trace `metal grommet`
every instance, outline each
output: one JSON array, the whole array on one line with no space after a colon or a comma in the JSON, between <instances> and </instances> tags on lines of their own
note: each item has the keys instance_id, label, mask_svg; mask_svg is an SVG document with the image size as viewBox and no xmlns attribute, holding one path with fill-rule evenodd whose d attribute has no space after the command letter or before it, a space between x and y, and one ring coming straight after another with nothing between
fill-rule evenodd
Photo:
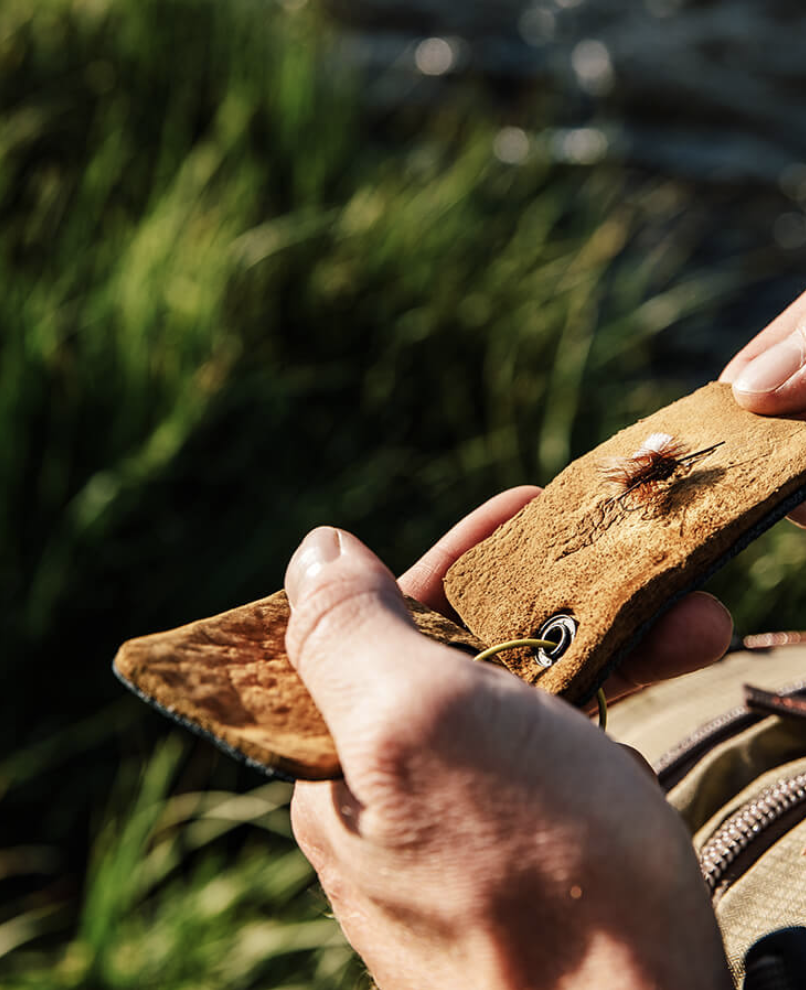
<instances>
[{"instance_id":1,"label":"metal grommet","mask_svg":"<svg viewBox=\"0 0 806 990\"><path fill-rule=\"evenodd\" d=\"M574 618L566 614L559 614L552 617L544 623L537 634L536 638L550 641L557 644L551 648L538 648L534 657L542 668L549 668L565 653L575 638L578 624Z\"/></svg>"},{"instance_id":2,"label":"metal grommet","mask_svg":"<svg viewBox=\"0 0 806 990\"><path fill-rule=\"evenodd\" d=\"M497 658L498 654L508 650L527 647L533 650L533 657L543 669L548 669L563 655L574 640L579 625L572 616L565 614L557 614L545 622L536 637L513 639L491 646L474 656L474 662L489 661L505 666ZM596 693L598 706L600 727L606 730L607 718L607 703L604 689L600 687Z\"/></svg>"}]
</instances>

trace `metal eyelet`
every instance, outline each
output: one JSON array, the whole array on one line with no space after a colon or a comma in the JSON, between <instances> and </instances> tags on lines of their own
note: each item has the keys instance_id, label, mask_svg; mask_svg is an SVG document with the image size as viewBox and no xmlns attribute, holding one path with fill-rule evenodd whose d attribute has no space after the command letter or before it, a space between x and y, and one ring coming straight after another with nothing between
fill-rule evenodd
<instances>
[{"instance_id":1,"label":"metal eyelet","mask_svg":"<svg viewBox=\"0 0 806 990\"><path fill-rule=\"evenodd\" d=\"M535 637L557 643L552 649L539 648L535 653L535 657L539 665L544 668L549 668L563 655L574 640L578 626L577 620L566 614L559 614L552 617L543 624Z\"/></svg>"}]
</instances>

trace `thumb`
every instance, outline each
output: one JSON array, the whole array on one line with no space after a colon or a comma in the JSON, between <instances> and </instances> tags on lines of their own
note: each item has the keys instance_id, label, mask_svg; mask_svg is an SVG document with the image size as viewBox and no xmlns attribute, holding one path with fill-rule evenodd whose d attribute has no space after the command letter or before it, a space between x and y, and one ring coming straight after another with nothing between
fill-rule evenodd
<instances>
[{"instance_id":1,"label":"thumb","mask_svg":"<svg viewBox=\"0 0 806 990\"><path fill-rule=\"evenodd\" d=\"M421 704L423 691L450 674L452 664L466 665L463 657L423 636L411 620L394 577L381 561L358 539L344 531L322 526L309 534L294 554L286 571L285 586L292 609L286 636L287 655L318 706L333 736L346 778L359 769L369 750L377 748L377 731L405 730L406 714Z\"/></svg>"},{"instance_id":2,"label":"thumb","mask_svg":"<svg viewBox=\"0 0 806 990\"><path fill-rule=\"evenodd\" d=\"M802 327L798 326L794 331L751 361L741 372L733 383L734 394L740 405L762 414L781 414L805 411L806 407L806 336Z\"/></svg>"},{"instance_id":3,"label":"thumb","mask_svg":"<svg viewBox=\"0 0 806 990\"><path fill-rule=\"evenodd\" d=\"M720 381L732 383L734 396L740 406L758 414L769 415L803 414L806 410L806 293L804 293L747 344L730 362L720 376Z\"/></svg>"}]
</instances>

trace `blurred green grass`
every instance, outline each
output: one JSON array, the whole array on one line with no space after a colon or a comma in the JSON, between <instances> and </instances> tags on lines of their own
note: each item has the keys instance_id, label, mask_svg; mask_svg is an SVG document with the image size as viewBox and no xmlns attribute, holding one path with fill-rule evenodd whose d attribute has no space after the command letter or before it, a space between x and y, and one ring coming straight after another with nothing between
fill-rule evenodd
<instances>
[{"instance_id":1,"label":"blurred green grass","mask_svg":"<svg viewBox=\"0 0 806 990\"><path fill-rule=\"evenodd\" d=\"M279 588L285 562L304 531L320 522L336 523L359 533L393 568L403 568L463 513L506 485L546 481L574 455L702 381L702 369L680 366L651 375L657 335L678 324L704 331L747 276L740 263L713 271L694 264L701 232L688 224L686 188L661 178L639 180L611 163L583 169L554 162L538 135L549 123L537 109L518 111L533 143L518 166L497 160L493 148L501 117L478 89L453 91L440 106L376 115L359 79L338 64L338 51L316 10L267 0L46 0L5 0L0 9L0 626L6 694L0 768L0 982L4 987L353 988L362 977L322 904L306 891L312 875L289 838L285 785L263 783L197 743L176 737L132 699L122 699L108 665L120 640L240 604ZM744 628L803 624L804 594L797 585L806 552L799 535L779 527L733 564L717 583Z\"/></svg>"}]
</instances>

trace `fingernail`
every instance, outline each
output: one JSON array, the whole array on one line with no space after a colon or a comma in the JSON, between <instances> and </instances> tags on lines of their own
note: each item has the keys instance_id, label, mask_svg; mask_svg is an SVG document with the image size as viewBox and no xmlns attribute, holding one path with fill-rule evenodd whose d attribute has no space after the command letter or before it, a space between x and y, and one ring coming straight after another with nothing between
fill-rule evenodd
<instances>
[{"instance_id":1,"label":"fingernail","mask_svg":"<svg viewBox=\"0 0 806 990\"><path fill-rule=\"evenodd\" d=\"M319 527L308 534L292 556L285 575L285 589L291 608L297 603L307 584L318 575L325 566L338 558L342 551L342 547L339 530L331 527Z\"/></svg>"},{"instance_id":2,"label":"fingernail","mask_svg":"<svg viewBox=\"0 0 806 990\"><path fill-rule=\"evenodd\" d=\"M804 336L800 331L796 331L750 362L735 381L733 387L735 392L752 393L767 393L775 391L782 386L797 372L803 367L806 356L804 352Z\"/></svg>"}]
</instances>

